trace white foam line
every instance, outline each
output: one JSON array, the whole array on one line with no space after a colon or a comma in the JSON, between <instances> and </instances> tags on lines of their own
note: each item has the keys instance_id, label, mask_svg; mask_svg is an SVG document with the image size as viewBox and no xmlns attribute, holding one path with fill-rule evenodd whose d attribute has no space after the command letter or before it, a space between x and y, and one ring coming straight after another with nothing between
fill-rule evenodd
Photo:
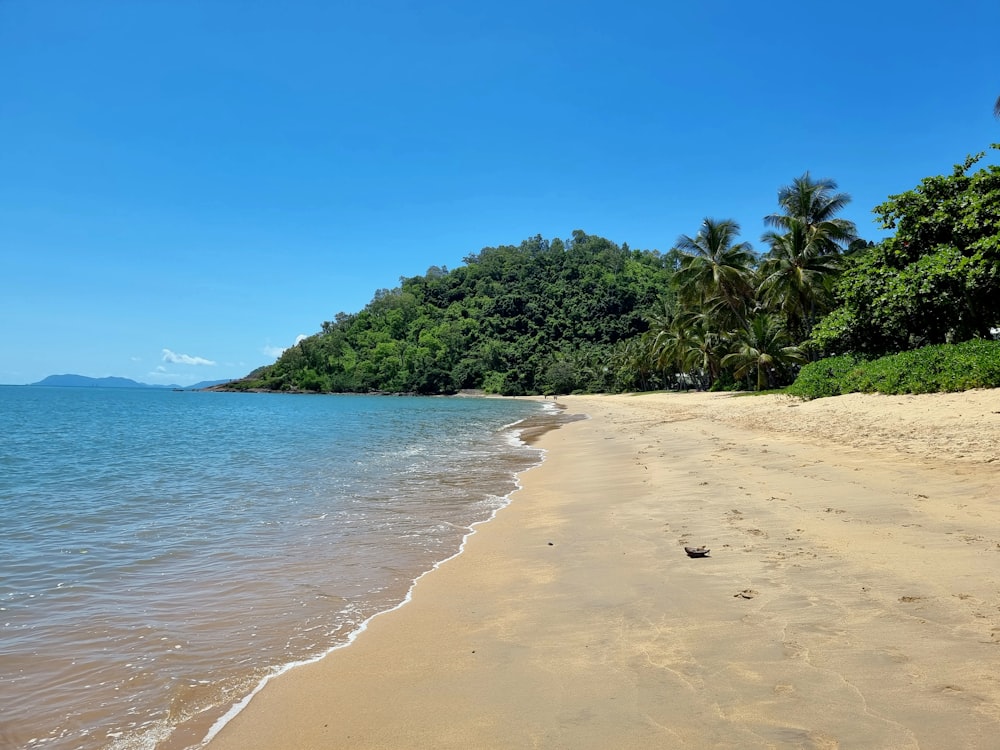
<instances>
[{"instance_id":1,"label":"white foam line","mask_svg":"<svg viewBox=\"0 0 1000 750\"><path fill-rule=\"evenodd\" d=\"M504 502L493 510L488 518L471 524L463 538L458 550L449 557L435 563L432 567L415 578L403 599L391 608L373 614L348 635L344 642L337 644L318 656L285 664L264 677L250 693L234 705L214 723L197 747L204 747L231 721L248 706L251 701L266 685L270 680L283 674L294 668L318 662L333 652L350 646L375 618L397 610L412 600L413 592L420 580L446 563L462 554L470 537L476 532L478 526L488 523L494 519L499 511L511 504L513 495L521 489L521 474L539 466L545 461L546 453L545 449L533 448L539 455L538 461L515 474L515 488L503 498ZM506 427L512 427L524 420L519 420Z\"/></svg>"}]
</instances>

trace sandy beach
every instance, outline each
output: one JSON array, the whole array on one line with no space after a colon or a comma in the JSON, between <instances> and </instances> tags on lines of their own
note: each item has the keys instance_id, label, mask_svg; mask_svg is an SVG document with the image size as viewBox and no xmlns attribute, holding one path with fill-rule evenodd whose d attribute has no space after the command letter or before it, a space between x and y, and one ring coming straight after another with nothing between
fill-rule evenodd
<instances>
[{"instance_id":1,"label":"sandy beach","mask_svg":"<svg viewBox=\"0 0 1000 750\"><path fill-rule=\"evenodd\" d=\"M465 551L418 581L409 604L374 619L352 645L274 679L210 743L209 750L356 748L926 748L997 748L1000 739L1000 391L898 397L854 395L803 403L783 396L733 397L724 393L561 397L566 410L591 417L540 436L537 444L548 451L544 464L525 473L511 504L469 538ZM687 558L685 545L711 547L705 559Z\"/></svg>"}]
</instances>

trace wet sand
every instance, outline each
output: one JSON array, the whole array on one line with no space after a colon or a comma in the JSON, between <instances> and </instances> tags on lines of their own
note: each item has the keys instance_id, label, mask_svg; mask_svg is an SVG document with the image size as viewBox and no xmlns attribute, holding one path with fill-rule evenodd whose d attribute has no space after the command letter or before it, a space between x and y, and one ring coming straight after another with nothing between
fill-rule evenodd
<instances>
[{"instance_id":1,"label":"wet sand","mask_svg":"<svg viewBox=\"0 0 1000 750\"><path fill-rule=\"evenodd\" d=\"M1000 390L910 397L848 396L805 403L778 396L737 398L713 393L560 398L568 410L593 417L540 436L548 459L525 475L512 503L469 539L465 551L419 581L408 605L375 619L353 645L273 680L209 745L210 750L353 748L994 748L1000 731ZM688 559L683 546L710 546L708 558Z\"/></svg>"}]
</instances>

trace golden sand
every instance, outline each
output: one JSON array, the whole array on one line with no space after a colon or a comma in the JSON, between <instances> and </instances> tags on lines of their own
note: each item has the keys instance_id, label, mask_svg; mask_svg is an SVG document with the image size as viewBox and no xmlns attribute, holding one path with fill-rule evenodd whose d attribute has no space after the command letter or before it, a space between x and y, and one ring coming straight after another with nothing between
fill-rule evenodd
<instances>
[{"instance_id":1,"label":"golden sand","mask_svg":"<svg viewBox=\"0 0 1000 750\"><path fill-rule=\"evenodd\" d=\"M525 474L512 503L469 539L465 552L418 581L411 603L373 620L353 645L275 679L211 742L209 750L356 748L854 748L1000 748L1000 390L897 398L854 395L805 403L778 396L739 398L708 393L560 398L567 410L591 416L540 437L547 461ZM683 547L710 546L708 558L688 559Z\"/></svg>"}]
</instances>

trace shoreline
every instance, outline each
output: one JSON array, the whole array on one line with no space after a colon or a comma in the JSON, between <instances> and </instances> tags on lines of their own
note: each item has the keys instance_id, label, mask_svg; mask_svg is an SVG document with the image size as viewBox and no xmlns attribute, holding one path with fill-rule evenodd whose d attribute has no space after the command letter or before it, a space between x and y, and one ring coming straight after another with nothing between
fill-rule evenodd
<instances>
[{"instance_id":1,"label":"shoreline","mask_svg":"<svg viewBox=\"0 0 1000 750\"><path fill-rule=\"evenodd\" d=\"M774 396L738 399L714 393L559 398L570 413L592 416L543 435L535 446L547 451L545 462L523 473L510 501L463 541L462 550L411 586L407 606L381 613L351 646L275 678L211 740L207 748L422 747L522 747L775 746L982 747L1000 728L1000 682L985 668L1000 639L1000 510L991 501L996 484L1000 390L893 402L876 397L797 403L793 430L787 403ZM957 404L982 411L969 440L959 445L947 429L924 436L902 433L889 450L875 451L869 441L885 439L894 409L920 414L928 424L948 424ZM683 553L684 544L711 546L710 558L691 561ZM867 419L873 430L860 435L852 419Z\"/></svg>"},{"instance_id":2,"label":"shoreline","mask_svg":"<svg viewBox=\"0 0 1000 750\"><path fill-rule=\"evenodd\" d=\"M247 694L226 706L217 706L190 716L184 721L172 727L169 734L154 741L157 750L188 750L195 747L206 747L235 718L241 714L261 691L272 681L300 668L321 662L329 656L352 645L368 628L371 622L384 615L389 615L410 602L419 581L446 563L462 554L469 539L478 532L479 527L492 521L496 515L510 504L513 496L521 489L521 476L544 462L545 451L536 445L537 439L547 432L559 428L566 420L559 405L544 403L541 398L525 397L529 401L536 401L544 406L542 417L526 417L504 426L502 430L511 432L513 441L536 454L534 461L511 475L514 486L506 495L498 496L500 504L493 508L488 516L463 527L464 531L457 547L450 555L432 563L430 567L416 574L403 595L396 603L372 614L347 633L344 638L320 653L283 664L263 676ZM455 397L474 397L467 392Z\"/></svg>"}]
</instances>

